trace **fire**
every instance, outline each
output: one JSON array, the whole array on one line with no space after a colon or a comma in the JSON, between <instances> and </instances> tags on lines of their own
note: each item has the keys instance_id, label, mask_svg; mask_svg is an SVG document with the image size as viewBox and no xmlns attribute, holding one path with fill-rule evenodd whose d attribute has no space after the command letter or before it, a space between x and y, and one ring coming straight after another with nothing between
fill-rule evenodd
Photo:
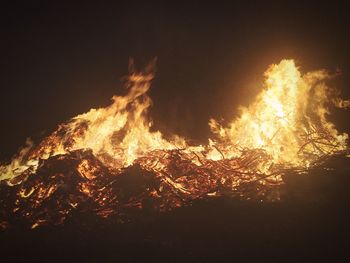
<instances>
[{"instance_id":1,"label":"fire","mask_svg":"<svg viewBox=\"0 0 350 263\"><path fill-rule=\"evenodd\" d=\"M105 108L96 109L92 109L88 112L72 118L69 122L59 125L57 130L45 139L36 147L28 140L27 145L9 165L0 167L1 176L0 180L9 179L13 178L29 170L34 173L38 167L39 160L47 159L53 156L65 154L72 151L80 149L91 149L95 155L105 164L117 169L131 165L135 159L157 149L168 150L186 147L185 140L175 135L172 141L164 140L160 131L150 133L151 121L147 120L147 112L152 103L151 98L145 93L149 90L153 76L153 72L133 72L127 79L127 87L129 90L126 96L113 96L111 105Z\"/></svg>"},{"instance_id":2,"label":"fire","mask_svg":"<svg viewBox=\"0 0 350 263\"><path fill-rule=\"evenodd\" d=\"M231 122L228 127L221 127L216 120L210 120L210 126L223 142L220 145L227 158L231 158L240 154L241 149L263 149L270 155L274 164L287 164L291 166L308 166L322 156L345 150L347 146L348 135L338 133L333 124L326 120L329 113L328 105L336 101L327 85L325 81L331 77L326 71L321 70L302 75L296 66L293 60L282 60L279 64L271 65L265 73L265 88L257 97L256 101L247 108L241 108L241 114L239 118Z\"/></svg>"},{"instance_id":3,"label":"fire","mask_svg":"<svg viewBox=\"0 0 350 263\"><path fill-rule=\"evenodd\" d=\"M249 107L241 107L241 114L225 127L212 118L209 123L213 133L207 145L189 146L184 138L175 135L170 139L165 139L160 131L151 131L152 122L148 116L148 109L153 103L147 94L154 76L154 61L143 71L136 71L132 60L129 66L130 74L126 79L127 95L112 97L112 104L106 108L92 109L58 126L57 130L36 145L28 139L27 144L10 163L0 166L0 194L9 199L9 205L4 198L0 202L6 209L29 220L32 228L47 224L62 224L75 210L84 213L89 209L102 218L126 216L130 209L152 209L158 211L164 211L181 206L199 198L227 195L231 195L246 199L257 198L261 200L278 200L279 196L274 189L283 182L283 176L288 171L297 171L296 174L305 173L325 157L347 152L348 134L338 132L333 124L327 120L330 105L346 108L350 103L339 98L338 93L328 87L325 82L333 76L323 70L302 74L293 60L283 60L278 64L271 65L265 73L264 88ZM57 208L51 210L46 207L50 202ZM2 221L0 213L0 225L8 225L8 220Z\"/></svg>"}]
</instances>

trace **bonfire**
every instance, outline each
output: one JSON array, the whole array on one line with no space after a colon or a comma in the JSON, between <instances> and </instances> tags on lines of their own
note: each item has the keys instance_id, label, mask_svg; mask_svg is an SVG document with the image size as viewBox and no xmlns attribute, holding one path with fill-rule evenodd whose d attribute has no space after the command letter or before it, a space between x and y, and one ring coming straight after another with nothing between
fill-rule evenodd
<instances>
[{"instance_id":1,"label":"bonfire","mask_svg":"<svg viewBox=\"0 0 350 263\"><path fill-rule=\"evenodd\" d=\"M160 131L151 131L152 121L147 114L152 102L148 94L154 75L154 61L142 71L137 71L130 59L129 68L130 73L124 80L128 93L124 96L113 96L111 105L81 114L58 126L54 132L36 144L28 139L25 145L11 161L0 166L0 228L7 228L20 222L33 229L45 225L59 225L78 215L92 215L118 222L124 222L130 220L141 211L145 213L161 213L189 204L197 200L225 196L239 199L271 202L282 201L280 188L285 182L286 178L306 176L315 169L322 170L336 169L332 164L336 160L348 160L348 135L337 131L333 123L328 120L330 106L346 108L350 105L349 101L342 100L337 91L327 86L326 82L334 76L323 70L302 74L293 60L283 60L278 64L271 65L264 74L265 78L263 88L251 105L240 109L240 115L225 125L213 119L208 121L213 134L206 145L190 145L186 139L175 135L165 138Z\"/></svg>"}]
</instances>

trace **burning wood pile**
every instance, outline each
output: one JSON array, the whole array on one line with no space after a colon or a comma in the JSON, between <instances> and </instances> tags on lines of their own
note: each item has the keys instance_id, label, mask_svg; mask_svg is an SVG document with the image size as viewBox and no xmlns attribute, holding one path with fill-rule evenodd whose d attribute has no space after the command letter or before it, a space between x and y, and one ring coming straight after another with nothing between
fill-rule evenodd
<instances>
[{"instance_id":1,"label":"burning wood pile","mask_svg":"<svg viewBox=\"0 0 350 263\"><path fill-rule=\"evenodd\" d=\"M130 74L126 79L127 95L122 97L113 96L113 104L105 108L93 109L62 124L50 135L37 145L29 142L10 163L0 166L0 228L19 224L34 228L44 225L58 225L75 218L89 217L108 218L117 222L124 222L140 215L155 214L190 204L199 199L229 196L245 200L268 201L278 201L282 199L281 186L292 177L307 177L311 172L344 169L344 164L348 159L348 135L339 133L327 119L329 105L346 108L350 102L340 99L337 92L327 87L325 81L333 76L324 71L316 71L302 75L292 60L282 60L279 64L270 66L265 75L265 86L252 105L241 109L241 114L225 128L215 120L210 120L209 124L214 134L207 145L190 146L183 138L176 136L166 140L160 132L150 132L151 122L146 115L152 101L147 94L153 78L153 66L152 62L143 72L137 72L131 62L129 66ZM341 166L337 167L336 162L341 162Z\"/></svg>"}]
</instances>

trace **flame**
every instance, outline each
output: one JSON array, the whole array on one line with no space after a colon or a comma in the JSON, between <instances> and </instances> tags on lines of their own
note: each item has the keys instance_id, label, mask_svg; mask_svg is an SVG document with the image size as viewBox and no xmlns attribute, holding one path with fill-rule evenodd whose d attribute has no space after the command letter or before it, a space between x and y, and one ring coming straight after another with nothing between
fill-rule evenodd
<instances>
[{"instance_id":1,"label":"flame","mask_svg":"<svg viewBox=\"0 0 350 263\"><path fill-rule=\"evenodd\" d=\"M240 107L240 114L225 126L212 118L209 122L213 134L206 145L189 146L185 139L175 135L166 140L161 132L151 130L152 122L148 116L148 109L153 103L147 94L154 76L153 63L140 72L135 70L132 61L129 66L130 74L126 79L127 95L112 97L112 104L105 108L93 109L59 125L56 130L37 145L28 140L25 147L8 164L0 165L0 180L13 187L13 192L0 187L11 200L15 200L12 206L0 199L0 204L12 212L27 218L32 222L31 229L48 223L61 224L74 210L85 211L89 206L99 217L106 218L124 213L129 209L143 209L151 202L157 211L164 211L178 207L195 199L229 194L248 199L255 198L273 200L279 200L279 195L272 190L283 183L283 175L292 170L294 174L301 174L316 165L325 157L347 152L348 135L337 131L333 123L328 120L330 106L345 108L349 107L350 101L342 100L337 91L328 87L326 81L333 77L324 70L320 70L302 74L293 60L283 60L278 64L271 65L265 73L264 88L249 107ZM45 207L51 199L57 208L51 211ZM0 219L0 226L8 226L8 222Z\"/></svg>"},{"instance_id":2,"label":"flame","mask_svg":"<svg viewBox=\"0 0 350 263\"><path fill-rule=\"evenodd\" d=\"M217 134L221 140L220 145L226 158L230 158L241 155L241 149L264 149L271 157L274 164L287 164L293 166L307 166L312 162L325 155L345 150L347 146L348 134L340 134L327 119L329 112L328 106L333 100L338 102L337 107L347 105L348 101L332 98L332 94L325 81L331 77L326 71L322 70L312 72L302 75L296 66L294 60L283 60L278 64L271 65L265 73L265 88L257 97L254 103L246 108L242 107L240 116L229 124L228 127L222 127L215 119L210 120L209 124L213 132Z\"/></svg>"},{"instance_id":3,"label":"flame","mask_svg":"<svg viewBox=\"0 0 350 263\"><path fill-rule=\"evenodd\" d=\"M93 109L86 113L77 116L73 118L67 123L59 125L58 129L40 143L36 148L28 138L27 146L20 151L18 156L14 158L9 165L0 167L0 180L10 179L22 174L27 171L34 173L38 167L39 160L45 160L53 156L65 154L72 151L80 149L91 149L95 155L105 164L117 169L131 165L134 160L156 149L168 150L186 147L185 140L177 136L170 141L165 140L159 131L151 132L152 122L147 120L147 112L152 103L151 98L145 93L149 90L153 77L153 73L136 72L127 77L127 87L129 90L126 96L113 96L111 105L105 108Z\"/></svg>"},{"instance_id":4,"label":"flame","mask_svg":"<svg viewBox=\"0 0 350 263\"><path fill-rule=\"evenodd\" d=\"M305 167L325 154L330 154L347 149L348 134L340 134L327 119L329 112L328 105L332 103L339 107L348 107L350 101L345 101L334 95L324 82L333 76L323 70L315 71L302 75L293 60L283 60L278 64L272 64L265 73L265 87L257 97L254 103L248 107L241 107L241 114L226 127L221 126L216 120L210 119L209 124L215 136L209 140L208 146L201 146L189 147L184 139L175 135L171 141L165 140L159 131L151 132L152 122L147 118L148 109L153 103L147 94L154 76L152 71L142 72L132 71L127 80L128 93L124 96L113 96L111 105L105 108L93 109L86 113L76 116L66 123L59 125L58 129L36 146L28 139L26 147L21 150L11 163L0 167L0 180L11 179L26 172L35 173L40 160L45 160L53 156L65 154L80 149L90 149L105 165L118 169L131 165L135 160L156 150L162 150L185 149L187 153L191 152L202 153L205 159L214 160L229 159L235 157L239 157L244 149L263 149L271 158L271 163ZM268 172L268 165L264 171Z\"/></svg>"}]
</instances>

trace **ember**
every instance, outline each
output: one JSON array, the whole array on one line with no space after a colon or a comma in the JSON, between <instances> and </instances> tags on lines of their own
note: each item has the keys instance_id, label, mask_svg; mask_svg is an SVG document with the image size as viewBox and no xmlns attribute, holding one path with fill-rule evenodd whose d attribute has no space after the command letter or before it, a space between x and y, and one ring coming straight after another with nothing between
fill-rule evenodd
<instances>
[{"instance_id":1,"label":"ember","mask_svg":"<svg viewBox=\"0 0 350 263\"><path fill-rule=\"evenodd\" d=\"M348 160L348 135L339 133L327 119L330 104L344 109L350 103L339 98L324 82L333 76L322 70L301 75L293 60L283 60L278 64L270 66L265 75L265 86L252 105L241 109L241 115L226 127L212 119L209 124L214 134L207 145L190 146L185 139L175 135L170 139L165 139L159 131L150 131L152 124L146 113L153 102L147 94L154 76L154 61L141 72L136 71L132 60L129 65L130 75L126 78L127 96L113 96L111 105L105 108L93 109L58 126L57 130L36 145L29 140L26 145L10 163L0 166L0 204L3 208L0 215L0 228L6 228L17 222L23 222L31 228L47 225L58 225L77 215L92 213L97 217L113 219L117 222L127 221L143 212L157 213L171 210L191 203L195 200L223 196L231 196L239 199L263 201L277 201L281 199L281 188L286 178L304 176L316 169L335 169L330 165L335 159Z\"/></svg>"}]
</instances>

